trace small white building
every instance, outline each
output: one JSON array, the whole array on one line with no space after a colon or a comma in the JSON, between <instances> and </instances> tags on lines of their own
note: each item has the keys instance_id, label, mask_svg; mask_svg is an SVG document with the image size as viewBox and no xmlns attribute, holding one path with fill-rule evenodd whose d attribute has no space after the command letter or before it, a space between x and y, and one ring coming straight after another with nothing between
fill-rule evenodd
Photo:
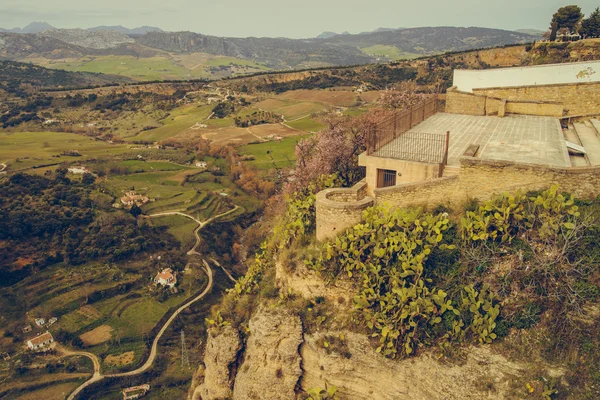
<instances>
[{"instance_id":1,"label":"small white building","mask_svg":"<svg viewBox=\"0 0 600 400\"><path fill-rule=\"evenodd\" d=\"M90 173L88 169L82 166L75 166L73 167L69 167L68 170L69 173L78 174Z\"/></svg>"},{"instance_id":2,"label":"small white building","mask_svg":"<svg viewBox=\"0 0 600 400\"><path fill-rule=\"evenodd\" d=\"M40 327L44 326L46 322L44 318L39 318L35 319L35 322L38 327Z\"/></svg>"},{"instance_id":3,"label":"small white building","mask_svg":"<svg viewBox=\"0 0 600 400\"><path fill-rule=\"evenodd\" d=\"M208 165L207 162L203 161L197 161L195 164L196 167L203 168L207 168Z\"/></svg>"},{"instance_id":4,"label":"small white building","mask_svg":"<svg viewBox=\"0 0 600 400\"><path fill-rule=\"evenodd\" d=\"M164 286L173 287L174 287L177 282L177 280L171 268L167 268L165 269L164 269L155 276L154 281L155 284Z\"/></svg>"},{"instance_id":5,"label":"small white building","mask_svg":"<svg viewBox=\"0 0 600 400\"><path fill-rule=\"evenodd\" d=\"M48 331L44 333L32 338L27 340L26 343L29 349L35 351L43 350L44 349L54 342L53 336Z\"/></svg>"}]
</instances>

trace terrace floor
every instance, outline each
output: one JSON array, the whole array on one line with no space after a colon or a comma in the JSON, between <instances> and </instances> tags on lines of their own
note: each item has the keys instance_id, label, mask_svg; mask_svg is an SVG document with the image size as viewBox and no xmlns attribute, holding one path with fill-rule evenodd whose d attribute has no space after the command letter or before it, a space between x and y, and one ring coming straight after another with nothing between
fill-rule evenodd
<instances>
[{"instance_id":1,"label":"terrace floor","mask_svg":"<svg viewBox=\"0 0 600 400\"><path fill-rule=\"evenodd\" d=\"M534 116L508 115L502 118L494 116L475 116L455 114L438 113L414 127L408 132L416 132L445 134L449 130L449 144L448 165L460 166L459 160L463 155L470 144L480 145L477 157L481 159L509 161L514 162L567 167L571 166L564 135L557 118ZM377 156L385 156L386 148L401 144L393 141L377 152Z\"/></svg>"}]
</instances>

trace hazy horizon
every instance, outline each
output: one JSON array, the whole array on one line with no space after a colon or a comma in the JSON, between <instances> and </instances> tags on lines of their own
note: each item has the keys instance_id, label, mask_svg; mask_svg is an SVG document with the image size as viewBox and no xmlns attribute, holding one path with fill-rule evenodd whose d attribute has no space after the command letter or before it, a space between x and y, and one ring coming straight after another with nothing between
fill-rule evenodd
<instances>
[{"instance_id":1,"label":"hazy horizon","mask_svg":"<svg viewBox=\"0 0 600 400\"><path fill-rule=\"evenodd\" d=\"M371 31L380 27L389 28L431 26L473 26L511 30L522 29L547 29L552 14L560 7L570 2L550 0L541 5L531 0L507 0L502 3L483 4L475 0L458 0L454 2L430 0L426 5L385 0L373 0L367 4L356 0L331 0L327 2L311 0L284 5L275 0L258 0L251 2L236 0L226 0L216 3L212 2L187 0L173 0L166 5L162 0L131 0L127 1L107 0L100 3L86 4L80 0L55 0L51 2L36 0L9 0L7 4L0 5L0 27L7 29L18 27L22 28L33 21L46 22L58 28L87 28L103 25L110 26L119 25L134 28L145 25L158 27L168 31L191 31L209 35L233 37L273 37L306 38L314 37L325 31L359 33L365 31ZM595 1L585 0L577 3L587 16L599 4Z\"/></svg>"}]
</instances>

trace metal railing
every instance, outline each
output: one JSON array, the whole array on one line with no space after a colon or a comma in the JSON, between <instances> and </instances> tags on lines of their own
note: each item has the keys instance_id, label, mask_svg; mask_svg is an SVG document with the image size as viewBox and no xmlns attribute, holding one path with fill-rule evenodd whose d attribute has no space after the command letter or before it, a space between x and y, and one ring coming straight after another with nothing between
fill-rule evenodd
<instances>
[{"instance_id":1,"label":"metal railing","mask_svg":"<svg viewBox=\"0 0 600 400\"><path fill-rule=\"evenodd\" d=\"M449 138L449 133L444 134L438 133L412 132L413 131L402 134L391 142L381 148L374 154L378 157L390 158L409 161L446 165L447 161Z\"/></svg>"},{"instance_id":2,"label":"metal railing","mask_svg":"<svg viewBox=\"0 0 600 400\"><path fill-rule=\"evenodd\" d=\"M394 115L378 124L373 130L368 133L367 142L367 154L372 155L383 147L428 118L438 112L438 101L437 96L435 96L405 111L395 113Z\"/></svg>"}]
</instances>

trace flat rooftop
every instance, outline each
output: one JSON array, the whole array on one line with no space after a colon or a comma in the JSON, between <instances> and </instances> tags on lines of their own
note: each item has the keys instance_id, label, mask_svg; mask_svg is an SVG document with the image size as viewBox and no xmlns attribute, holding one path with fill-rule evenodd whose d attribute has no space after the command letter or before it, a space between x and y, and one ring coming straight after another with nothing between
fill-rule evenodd
<instances>
[{"instance_id":1,"label":"flat rooftop","mask_svg":"<svg viewBox=\"0 0 600 400\"><path fill-rule=\"evenodd\" d=\"M565 167L570 167L571 164L564 136L558 119L549 117L517 115L508 115L502 118L494 116L474 116L457 114L437 113L413 128L408 132L419 133L445 134L449 130L449 144L448 165L460 166L459 160L471 144L480 145L476 156L481 159L505 161ZM378 150L375 155L385 157L387 153L386 149L401 145L401 137Z\"/></svg>"}]
</instances>

